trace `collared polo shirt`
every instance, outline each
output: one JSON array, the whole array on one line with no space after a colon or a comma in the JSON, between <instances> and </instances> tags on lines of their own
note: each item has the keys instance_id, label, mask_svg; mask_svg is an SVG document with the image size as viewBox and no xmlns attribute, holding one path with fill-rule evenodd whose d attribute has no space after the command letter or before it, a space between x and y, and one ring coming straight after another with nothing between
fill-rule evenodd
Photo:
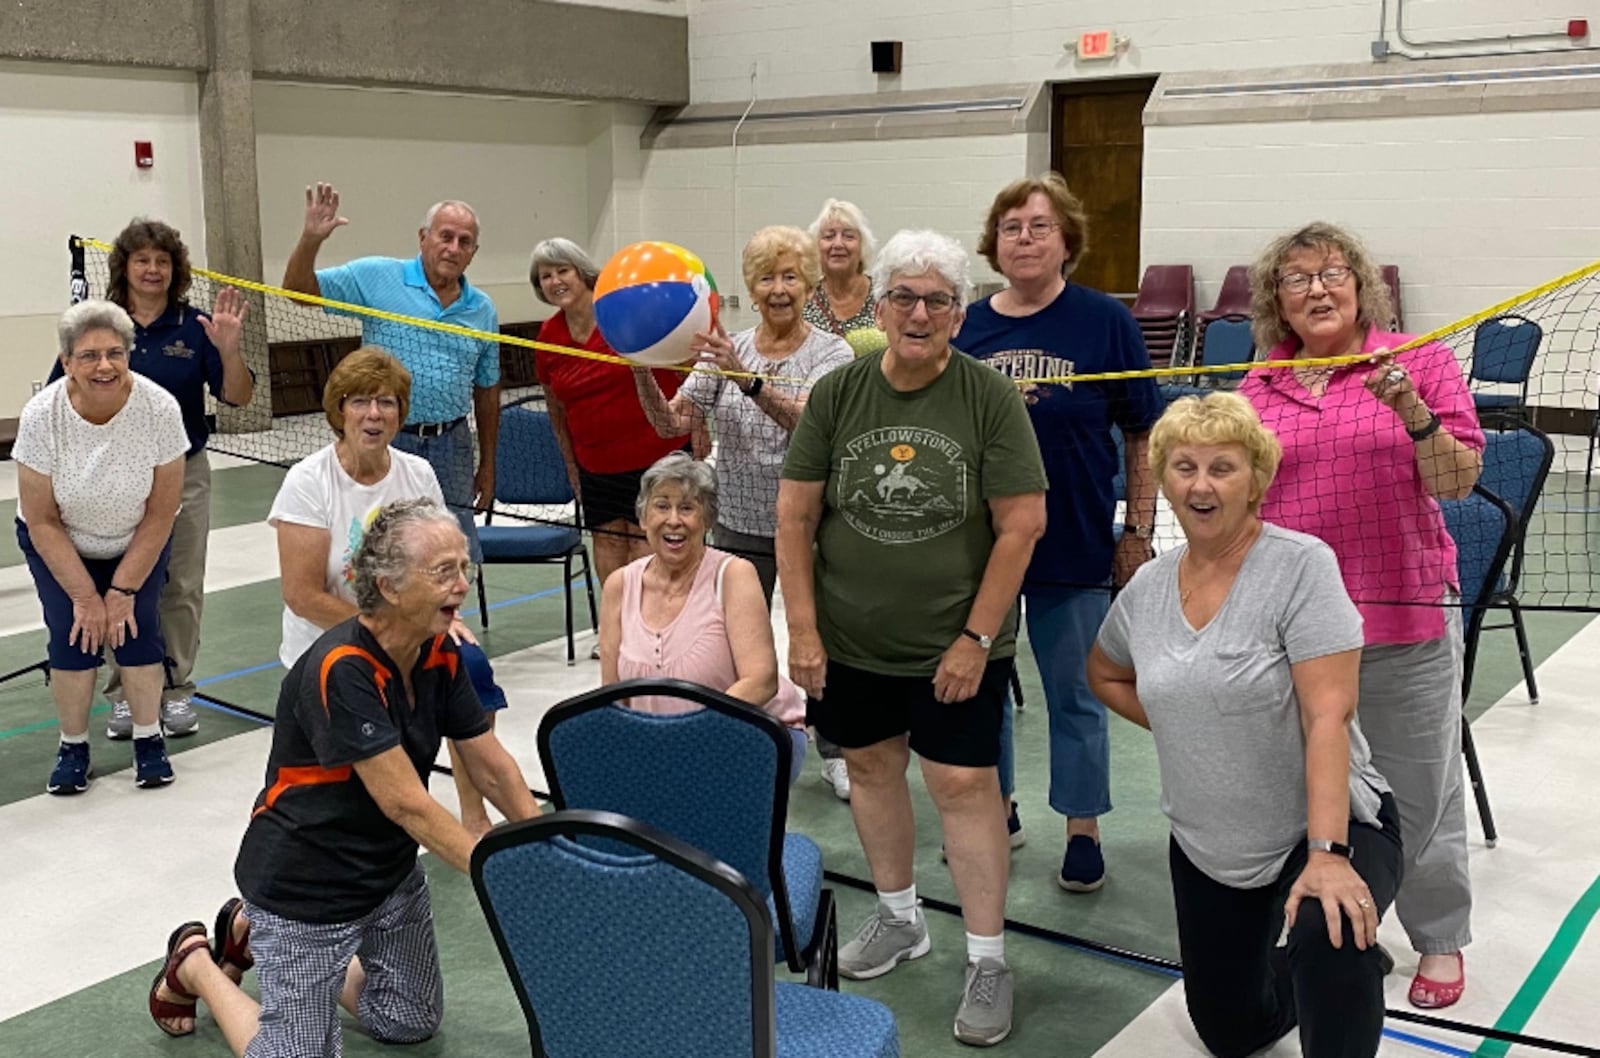
<instances>
[{"instance_id":1,"label":"collared polo shirt","mask_svg":"<svg viewBox=\"0 0 1600 1058\"><path fill-rule=\"evenodd\" d=\"M498 342L471 338L360 315L363 343L380 346L397 358L413 376L409 423L445 422L466 416L471 410L474 387L492 387L500 381ZM491 299L462 276L460 296L446 308L426 280L420 255L408 260L385 257L366 257L316 272L323 298L425 320L446 323L497 335L498 317ZM329 308L331 314L355 315Z\"/></svg>"}]
</instances>

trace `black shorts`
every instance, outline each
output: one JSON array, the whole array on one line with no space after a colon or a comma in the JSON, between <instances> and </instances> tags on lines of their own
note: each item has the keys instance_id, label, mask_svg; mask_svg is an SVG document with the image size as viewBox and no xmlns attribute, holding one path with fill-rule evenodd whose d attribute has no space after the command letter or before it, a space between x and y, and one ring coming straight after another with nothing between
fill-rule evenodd
<instances>
[{"instance_id":1,"label":"black shorts","mask_svg":"<svg viewBox=\"0 0 1600 1058\"><path fill-rule=\"evenodd\" d=\"M636 506L642 476L646 468L611 474L596 474L579 467L579 481L583 526L592 530L620 519L638 525Z\"/></svg>"},{"instance_id":2,"label":"black shorts","mask_svg":"<svg viewBox=\"0 0 1600 1058\"><path fill-rule=\"evenodd\" d=\"M947 705L936 700L932 675L918 676L882 675L828 660L823 699L807 698L807 722L824 738L844 748L862 748L909 733L910 748L921 757L938 763L969 767L994 767L999 761L1002 712L1014 660L1008 657L989 661L973 698Z\"/></svg>"}]
</instances>

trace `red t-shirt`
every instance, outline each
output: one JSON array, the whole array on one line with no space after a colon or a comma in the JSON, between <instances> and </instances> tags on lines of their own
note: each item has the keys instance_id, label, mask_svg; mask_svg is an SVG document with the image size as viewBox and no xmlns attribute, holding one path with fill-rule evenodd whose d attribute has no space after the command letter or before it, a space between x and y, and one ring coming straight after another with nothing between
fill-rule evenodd
<instances>
[{"instance_id":1,"label":"red t-shirt","mask_svg":"<svg viewBox=\"0 0 1600 1058\"><path fill-rule=\"evenodd\" d=\"M582 469L595 474L613 474L643 469L686 443L689 435L660 438L643 413L631 368L581 357L535 350L535 372L542 386L564 405L567 426L575 458ZM541 342L611 354L597 327L582 346L574 341L562 311L543 321L537 338ZM685 378L680 372L657 370L652 372L664 395L670 400Z\"/></svg>"}]
</instances>

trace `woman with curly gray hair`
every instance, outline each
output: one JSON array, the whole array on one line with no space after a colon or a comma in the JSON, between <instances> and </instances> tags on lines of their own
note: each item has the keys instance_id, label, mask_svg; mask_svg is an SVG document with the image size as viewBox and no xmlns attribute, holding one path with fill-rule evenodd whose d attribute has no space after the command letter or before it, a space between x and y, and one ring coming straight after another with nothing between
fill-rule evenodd
<instances>
[{"instance_id":1,"label":"woman with curly gray hair","mask_svg":"<svg viewBox=\"0 0 1600 1058\"><path fill-rule=\"evenodd\" d=\"M1391 782L1400 811L1406 868L1395 906L1420 961L1408 996L1413 1005L1431 1009L1455 1004L1465 987L1461 949L1470 941L1465 799L1460 748L1462 643L1455 545L1446 529L1438 500L1463 497L1479 476L1485 440L1458 362L1450 349L1435 341L1391 355L1411 338L1381 329L1390 316L1388 291L1370 255L1354 235L1329 223L1313 223L1273 240L1251 267L1253 334L1273 369L1253 371L1239 388L1283 446L1282 468L1261 504L1262 520L1320 538L1334 550L1348 593L1363 617L1365 643L1360 666L1360 717L1372 747L1372 763ZM1329 365L1321 360L1357 356L1363 359Z\"/></svg>"}]
</instances>

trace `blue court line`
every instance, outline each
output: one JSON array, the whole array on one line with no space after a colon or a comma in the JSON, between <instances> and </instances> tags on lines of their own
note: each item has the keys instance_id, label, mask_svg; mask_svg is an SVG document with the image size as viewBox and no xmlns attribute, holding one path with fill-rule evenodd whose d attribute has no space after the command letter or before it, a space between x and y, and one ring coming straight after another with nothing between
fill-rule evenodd
<instances>
[{"instance_id":1,"label":"blue court line","mask_svg":"<svg viewBox=\"0 0 1600 1058\"><path fill-rule=\"evenodd\" d=\"M1465 1049L1398 1030L1386 1028L1382 1031L1384 1036L1394 1040L1458 1058L1471 1058L1472 1052Z\"/></svg>"}]
</instances>

